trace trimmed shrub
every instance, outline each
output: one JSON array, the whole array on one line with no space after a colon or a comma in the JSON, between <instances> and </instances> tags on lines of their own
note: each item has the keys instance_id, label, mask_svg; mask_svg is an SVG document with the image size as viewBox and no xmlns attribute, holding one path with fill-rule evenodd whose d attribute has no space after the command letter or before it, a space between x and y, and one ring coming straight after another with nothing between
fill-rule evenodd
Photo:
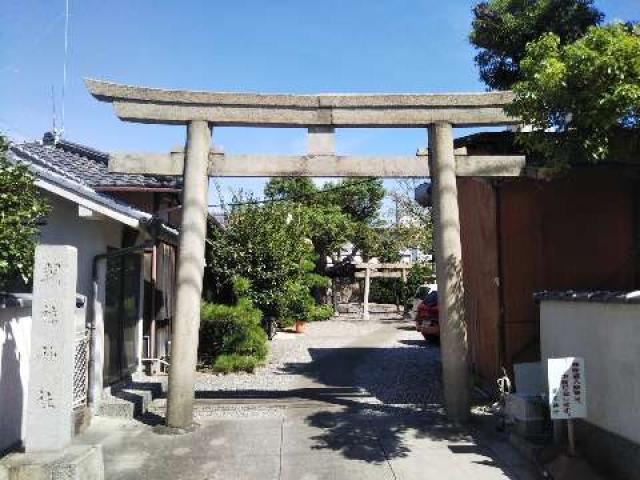
<instances>
[{"instance_id":1,"label":"trimmed shrub","mask_svg":"<svg viewBox=\"0 0 640 480\"><path fill-rule=\"evenodd\" d=\"M214 367L220 362L220 371L237 371L231 367L236 364L239 370L247 370L248 366L252 364L251 370L266 359L268 352L268 339L261 325L262 314L248 299L242 298L233 306L217 304L203 303L201 310L201 318L199 346L199 354L201 361L208 363L213 361ZM251 357L256 362L251 362L247 360L239 360L235 357Z\"/></svg>"},{"instance_id":2,"label":"trimmed shrub","mask_svg":"<svg viewBox=\"0 0 640 480\"><path fill-rule=\"evenodd\" d=\"M252 373L262 362L253 356L234 354L223 354L218 356L213 363L213 369L218 372L225 373L229 373L242 371Z\"/></svg>"},{"instance_id":3,"label":"trimmed shrub","mask_svg":"<svg viewBox=\"0 0 640 480\"><path fill-rule=\"evenodd\" d=\"M329 319L333 316L334 312L332 305L317 305L312 308L309 317L309 321L324 321Z\"/></svg>"}]
</instances>

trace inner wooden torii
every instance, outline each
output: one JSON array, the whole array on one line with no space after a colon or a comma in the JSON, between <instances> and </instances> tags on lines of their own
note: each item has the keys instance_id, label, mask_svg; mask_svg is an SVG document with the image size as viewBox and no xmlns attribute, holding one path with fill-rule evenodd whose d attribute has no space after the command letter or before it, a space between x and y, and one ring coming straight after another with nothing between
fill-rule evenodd
<instances>
[{"instance_id":1,"label":"inner wooden torii","mask_svg":"<svg viewBox=\"0 0 640 480\"><path fill-rule=\"evenodd\" d=\"M112 103L117 117L128 122L187 125L186 146L166 154L115 154L108 167L115 172L184 176L182 220L178 255L177 286L167 410L167 425L179 429L189 428L193 423L194 384L204 259L209 176L271 177L276 176L298 176L431 177L433 185L433 210L440 317L444 393L447 413L454 422L467 420L470 409L470 385L456 176L496 177L521 175L526 159L521 156L470 156L454 150L453 128L517 124L503 109L514 98L510 92L470 94L366 94L288 95L179 91L130 86L95 80L86 80L87 88L96 99ZM308 153L299 156L229 155L211 147L212 129L217 126L246 127L291 127L308 129ZM335 128L366 128L428 128L428 155L390 157L386 156L340 156L335 153Z\"/></svg>"},{"instance_id":2,"label":"inner wooden torii","mask_svg":"<svg viewBox=\"0 0 640 480\"><path fill-rule=\"evenodd\" d=\"M376 263L368 262L366 263L356 263L354 266L356 271L355 276L356 279L364 279L363 306L362 314L365 321L370 319L369 305L370 285L371 279L376 278L400 278L405 284L407 276L407 272L411 269L411 265L407 263Z\"/></svg>"}]
</instances>

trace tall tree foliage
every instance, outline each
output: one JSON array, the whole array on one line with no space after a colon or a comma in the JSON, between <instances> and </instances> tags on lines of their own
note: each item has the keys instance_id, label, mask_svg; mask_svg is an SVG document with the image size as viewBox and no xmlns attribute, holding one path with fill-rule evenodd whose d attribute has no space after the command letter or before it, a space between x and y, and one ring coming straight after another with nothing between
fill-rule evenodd
<instances>
[{"instance_id":1,"label":"tall tree foliage","mask_svg":"<svg viewBox=\"0 0 640 480\"><path fill-rule=\"evenodd\" d=\"M325 204L330 204L339 206L343 213L349 216L353 221L367 224L371 224L377 220L379 213L385 194L385 190L381 179L377 178L362 179L358 178L347 178L337 183L329 183L325 184L324 189L334 188L324 195L321 201Z\"/></svg>"},{"instance_id":2,"label":"tall tree foliage","mask_svg":"<svg viewBox=\"0 0 640 480\"><path fill-rule=\"evenodd\" d=\"M314 195L317 194L318 190L313 181L307 177L277 177L269 180L264 190L265 195L271 199L289 199L293 201L307 202L311 202Z\"/></svg>"},{"instance_id":3,"label":"tall tree foliage","mask_svg":"<svg viewBox=\"0 0 640 480\"><path fill-rule=\"evenodd\" d=\"M480 50L475 59L480 71L481 80L491 89L508 90L518 81L522 79L521 63L526 54L526 47L528 43L536 40L546 33L554 33L561 45L571 43L583 36L589 27L600 24L604 15L593 6L593 0L490 0L479 3L473 10L474 17L470 39L471 43Z\"/></svg>"},{"instance_id":4,"label":"tall tree foliage","mask_svg":"<svg viewBox=\"0 0 640 480\"><path fill-rule=\"evenodd\" d=\"M604 27L591 27L583 38L565 45L556 34L547 34L528 46L526 56L521 63L523 79L514 86L516 100L507 110L512 114L518 116L537 130L533 133L520 135L521 140L530 152L539 152L556 167L563 167L579 161L594 162L620 154L616 149L634 144L638 147L640 131L640 30L629 25L615 24ZM556 134L548 134L543 130L553 130Z\"/></svg>"},{"instance_id":5,"label":"tall tree foliage","mask_svg":"<svg viewBox=\"0 0 640 480\"><path fill-rule=\"evenodd\" d=\"M32 277L34 251L39 229L38 224L47 213L49 209L45 200L38 191L34 183L34 179L25 165L10 163L6 158L8 147L6 139L0 136L0 288L7 288L13 285L17 279L26 282Z\"/></svg>"},{"instance_id":6,"label":"tall tree foliage","mask_svg":"<svg viewBox=\"0 0 640 480\"><path fill-rule=\"evenodd\" d=\"M275 316L285 321L294 319L313 320L331 313L317 307L311 294L313 288L327 283L325 279L313 273L315 256L309 237L310 223L306 212L289 203L278 202L261 205L250 204L237 207L230 212L227 227L223 230L211 225L208 237L207 264L205 271L205 296L208 300L232 302L235 282L239 278L246 278L250 284L245 295L264 313Z\"/></svg>"},{"instance_id":7,"label":"tall tree foliage","mask_svg":"<svg viewBox=\"0 0 640 480\"><path fill-rule=\"evenodd\" d=\"M355 251L366 252L370 249L371 238L374 234L372 228L378 225L380 209L385 192L381 179L371 179L348 178L337 182L327 182L321 189L317 188L310 178L274 178L269 181L265 188L265 194L271 199L287 199L296 204L298 209L305 212L309 227L309 236L317 255L316 272L322 274L326 267L326 258L330 257L337 261L340 248L347 243L353 243Z\"/></svg>"}]
</instances>

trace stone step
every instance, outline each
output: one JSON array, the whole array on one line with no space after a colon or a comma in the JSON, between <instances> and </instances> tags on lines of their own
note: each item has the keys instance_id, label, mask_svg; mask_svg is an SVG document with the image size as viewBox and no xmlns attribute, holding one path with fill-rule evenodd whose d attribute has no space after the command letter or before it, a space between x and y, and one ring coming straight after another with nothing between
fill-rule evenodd
<instances>
[{"instance_id":1,"label":"stone step","mask_svg":"<svg viewBox=\"0 0 640 480\"><path fill-rule=\"evenodd\" d=\"M104 396L101 401L100 405L97 412L97 416L117 418L132 419L136 417L136 404L130 401L111 396Z\"/></svg>"},{"instance_id":2,"label":"stone step","mask_svg":"<svg viewBox=\"0 0 640 480\"><path fill-rule=\"evenodd\" d=\"M105 393L102 399L98 412L99 416L122 418L130 419L146 414L150 405L154 399L163 395L163 390L162 385L154 383L144 383L132 382L122 384L105 389Z\"/></svg>"},{"instance_id":3,"label":"stone step","mask_svg":"<svg viewBox=\"0 0 640 480\"><path fill-rule=\"evenodd\" d=\"M243 410L247 411L265 409L316 408L330 408L342 402L361 402L363 408L374 408L383 406L376 404L376 400L365 392L358 395L344 395L330 393L328 388L326 396L319 394L316 399L303 396L298 396L285 391L281 392L275 391L269 395L228 397L224 396L220 398L196 398L194 404L194 417L209 417L213 412L236 411ZM166 415L167 398L158 398L153 400L149 406L148 412L161 417Z\"/></svg>"}]
</instances>

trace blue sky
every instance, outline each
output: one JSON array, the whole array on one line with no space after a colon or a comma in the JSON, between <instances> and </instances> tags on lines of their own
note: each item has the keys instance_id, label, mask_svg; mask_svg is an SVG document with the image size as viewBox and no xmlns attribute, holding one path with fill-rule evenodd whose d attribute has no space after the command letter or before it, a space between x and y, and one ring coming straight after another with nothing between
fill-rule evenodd
<instances>
[{"instance_id":1,"label":"blue sky","mask_svg":"<svg viewBox=\"0 0 640 480\"><path fill-rule=\"evenodd\" d=\"M89 77L157 87L229 91L251 91L301 93L340 92L418 92L483 91L473 61L474 51L467 40L474 0L226 0L71 0L70 54L66 98L65 137L107 151L165 151L184 142L183 127L133 124L118 121L109 105L97 102L86 91L81 79ZM0 15L0 130L17 140L41 138L43 132L51 128L51 87L56 88L59 112L62 80L64 0L4 0ZM232 153L299 153L305 150L304 130L225 128L214 131L214 142ZM423 130L362 130L338 131L338 152L411 154L427 140ZM600 0L595 3L606 13L608 19L640 19L640 0ZM261 180L223 180L224 189L241 187L261 193Z\"/></svg>"}]
</instances>

